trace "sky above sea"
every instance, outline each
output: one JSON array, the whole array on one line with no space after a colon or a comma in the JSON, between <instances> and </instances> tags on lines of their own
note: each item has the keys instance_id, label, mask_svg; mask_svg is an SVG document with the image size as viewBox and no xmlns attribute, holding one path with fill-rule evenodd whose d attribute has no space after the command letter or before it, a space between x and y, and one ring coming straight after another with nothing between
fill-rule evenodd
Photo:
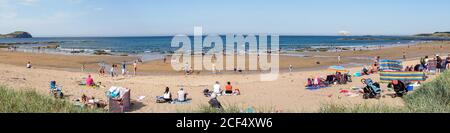
<instances>
[{"instance_id":1,"label":"sky above sea","mask_svg":"<svg viewBox=\"0 0 450 133\"><path fill-rule=\"evenodd\" d=\"M438 31L450 31L450 0L435 0L431 1L421 0L263 0L226 0L221 1L201 0L76 0L0 0L0 35L16 31L27 31L38 37L63 37L86 36L143 36L189 34L193 34L195 26L203 27L204 34L251 33L264 33L286 35L335 35L346 31L352 35L410 35L420 33L428 33Z\"/></svg>"}]
</instances>

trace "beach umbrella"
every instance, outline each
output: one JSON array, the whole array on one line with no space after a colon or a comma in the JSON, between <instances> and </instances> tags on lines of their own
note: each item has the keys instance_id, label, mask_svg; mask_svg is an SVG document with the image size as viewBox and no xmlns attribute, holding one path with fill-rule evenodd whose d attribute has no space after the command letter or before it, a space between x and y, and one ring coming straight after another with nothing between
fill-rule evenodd
<instances>
[{"instance_id":1,"label":"beach umbrella","mask_svg":"<svg viewBox=\"0 0 450 133\"><path fill-rule=\"evenodd\" d=\"M345 67L341 66L331 66L327 69L329 70L339 72L348 72L347 68L346 70Z\"/></svg>"}]
</instances>

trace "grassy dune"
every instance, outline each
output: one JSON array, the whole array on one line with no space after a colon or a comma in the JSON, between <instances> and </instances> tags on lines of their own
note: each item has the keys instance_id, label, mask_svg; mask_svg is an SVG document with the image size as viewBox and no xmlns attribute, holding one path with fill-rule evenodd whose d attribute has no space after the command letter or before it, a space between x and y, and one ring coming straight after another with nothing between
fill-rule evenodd
<instances>
[{"instance_id":1,"label":"grassy dune","mask_svg":"<svg viewBox=\"0 0 450 133\"><path fill-rule=\"evenodd\" d=\"M37 93L33 91L14 91L4 86L0 86L0 113L85 113L102 112L99 110L94 110L81 108L74 105L66 101L53 98L49 96L45 96Z\"/></svg>"},{"instance_id":2,"label":"grassy dune","mask_svg":"<svg viewBox=\"0 0 450 133\"><path fill-rule=\"evenodd\" d=\"M447 71L432 81L424 84L418 89L404 97L405 105L404 107L393 107L384 105L381 103L374 105L369 105L363 104L351 106L332 104L327 104L322 106L319 112L326 113L403 113L450 113L450 71Z\"/></svg>"}]
</instances>

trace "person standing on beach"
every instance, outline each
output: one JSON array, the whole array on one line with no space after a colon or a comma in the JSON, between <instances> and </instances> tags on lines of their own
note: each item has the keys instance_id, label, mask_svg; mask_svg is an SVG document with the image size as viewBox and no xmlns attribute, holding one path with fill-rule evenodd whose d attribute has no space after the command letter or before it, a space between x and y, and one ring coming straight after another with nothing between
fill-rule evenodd
<instances>
[{"instance_id":1,"label":"person standing on beach","mask_svg":"<svg viewBox=\"0 0 450 133\"><path fill-rule=\"evenodd\" d=\"M99 71L99 75L102 76L104 76L105 72L105 64L103 63L101 63Z\"/></svg>"},{"instance_id":2,"label":"person standing on beach","mask_svg":"<svg viewBox=\"0 0 450 133\"><path fill-rule=\"evenodd\" d=\"M122 75L125 76L126 72L126 62L124 60L122 63Z\"/></svg>"},{"instance_id":3,"label":"person standing on beach","mask_svg":"<svg viewBox=\"0 0 450 133\"><path fill-rule=\"evenodd\" d=\"M111 64L113 65L111 66L110 71L111 77L114 77L115 75L115 64Z\"/></svg>"},{"instance_id":4,"label":"person standing on beach","mask_svg":"<svg viewBox=\"0 0 450 133\"><path fill-rule=\"evenodd\" d=\"M136 76L137 68L137 61L134 61L133 66L134 70L133 68L134 71L133 75Z\"/></svg>"},{"instance_id":5,"label":"person standing on beach","mask_svg":"<svg viewBox=\"0 0 450 133\"><path fill-rule=\"evenodd\" d=\"M293 67L291 63L289 66L289 72L292 72L293 71Z\"/></svg>"},{"instance_id":6,"label":"person standing on beach","mask_svg":"<svg viewBox=\"0 0 450 133\"><path fill-rule=\"evenodd\" d=\"M445 58L445 67L447 70L450 69L450 54L447 58L446 60Z\"/></svg>"},{"instance_id":7,"label":"person standing on beach","mask_svg":"<svg viewBox=\"0 0 450 133\"><path fill-rule=\"evenodd\" d=\"M437 54L436 55L436 63L437 61L436 68L436 72L439 74L440 73L442 68L443 68L442 64L443 62L442 58Z\"/></svg>"},{"instance_id":8,"label":"person standing on beach","mask_svg":"<svg viewBox=\"0 0 450 133\"><path fill-rule=\"evenodd\" d=\"M341 61L341 55L339 53L338 58L338 65L340 65Z\"/></svg>"},{"instance_id":9,"label":"person standing on beach","mask_svg":"<svg viewBox=\"0 0 450 133\"><path fill-rule=\"evenodd\" d=\"M85 64L83 63L81 67L81 72L84 72L85 68Z\"/></svg>"},{"instance_id":10,"label":"person standing on beach","mask_svg":"<svg viewBox=\"0 0 450 133\"><path fill-rule=\"evenodd\" d=\"M406 60L406 52L403 52L403 59Z\"/></svg>"},{"instance_id":11,"label":"person standing on beach","mask_svg":"<svg viewBox=\"0 0 450 133\"><path fill-rule=\"evenodd\" d=\"M167 59L166 55L165 57L164 55L163 61L164 65L166 63Z\"/></svg>"},{"instance_id":12,"label":"person standing on beach","mask_svg":"<svg viewBox=\"0 0 450 133\"><path fill-rule=\"evenodd\" d=\"M216 67L215 63L214 62L212 65L212 73L215 74L216 74L216 70L217 72Z\"/></svg>"},{"instance_id":13,"label":"person standing on beach","mask_svg":"<svg viewBox=\"0 0 450 133\"><path fill-rule=\"evenodd\" d=\"M184 65L184 70L186 75L188 75L190 71L189 68L189 64L186 62Z\"/></svg>"}]
</instances>

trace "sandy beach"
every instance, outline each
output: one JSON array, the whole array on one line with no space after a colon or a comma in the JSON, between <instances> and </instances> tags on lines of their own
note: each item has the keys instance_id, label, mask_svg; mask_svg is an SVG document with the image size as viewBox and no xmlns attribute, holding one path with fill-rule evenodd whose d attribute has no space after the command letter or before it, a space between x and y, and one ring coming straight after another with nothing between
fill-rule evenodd
<instances>
[{"instance_id":1,"label":"sandy beach","mask_svg":"<svg viewBox=\"0 0 450 133\"><path fill-rule=\"evenodd\" d=\"M379 74L353 78L353 82L343 85L334 85L330 87L313 91L305 89L306 79L313 76L324 76L335 72L326 70L326 66L337 65L337 55L342 56L341 64L347 64L351 74L361 70L362 66L370 63L375 56L379 56L383 59L402 59L404 54L407 58L403 65L411 65L419 63L418 57L428 55L433 57L436 53L446 57L450 50L450 42L434 42L407 46L402 46L360 51L323 52L306 53L307 57L280 56L280 67L282 71L277 80L268 82L259 81L259 74L245 71L242 75L231 72L219 74L213 74L206 72L186 76L181 72L174 72L169 63L170 59L165 63L161 60L156 60L139 64L139 76L121 76L114 78L107 76L101 76L97 74L98 62L116 63L137 60L133 57L107 56L78 56L46 54L0 51L0 84L10 86L16 89L34 89L40 93L48 95L49 81L56 80L58 84L62 86L64 92L67 96L66 100L78 99L83 94L106 100L105 92L112 86L122 86L131 89L131 97L134 105L131 112L167 112L171 113L196 111L201 105L207 105L208 98L202 95L202 91L206 88L211 89L216 80L223 86L229 80L235 88L239 88L242 94L238 96L222 96L217 99L226 107L231 105L238 106L244 109L250 107L262 110L276 110L282 112L317 112L323 104L329 103L354 104L369 103L381 103L394 106L403 106L403 101L399 98L383 98L379 100L363 100L362 96L348 97L339 93L339 89L350 89L354 87L362 87L361 78L371 78L378 82ZM162 95L165 87L170 87L173 95L181 87L185 88L189 94L187 98L192 98L191 103L180 105L155 103L155 97ZM105 88L92 89L77 85L77 81L81 81L91 73L96 82L102 82ZM27 61L31 61L34 67L33 69L26 69L25 65ZM289 65L294 65L295 72L287 72ZM86 64L86 72L80 72L82 64ZM146 96L142 102L134 101L141 96ZM383 84L381 89L386 90L387 86ZM385 90L384 94L389 93Z\"/></svg>"}]
</instances>

